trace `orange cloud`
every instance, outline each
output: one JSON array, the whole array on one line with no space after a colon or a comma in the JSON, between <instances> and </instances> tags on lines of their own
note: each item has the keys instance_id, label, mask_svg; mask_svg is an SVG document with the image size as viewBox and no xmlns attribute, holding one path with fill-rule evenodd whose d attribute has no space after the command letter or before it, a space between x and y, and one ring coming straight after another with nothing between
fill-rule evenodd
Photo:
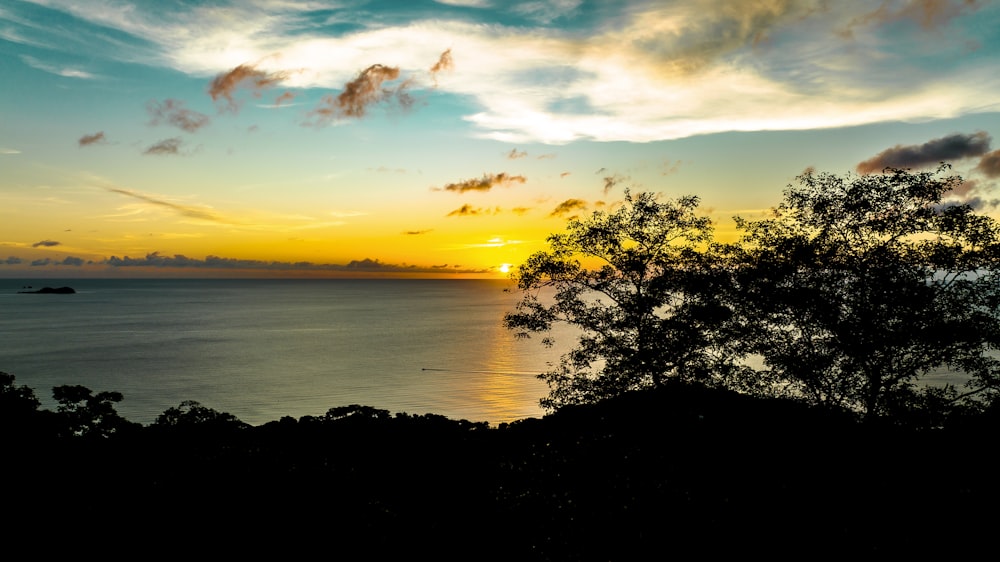
<instances>
[{"instance_id":1,"label":"orange cloud","mask_svg":"<svg viewBox=\"0 0 1000 562\"><path fill-rule=\"evenodd\" d=\"M446 70L450 70L454 68L453 59L451 53L451 49L449 48L440 54L439 60L429 69L435 81L435 86L437 83L437 74L442 71Z\"/></svg>"},{"instance_id":2,"label":"orange cloud","mask_svg":"<svg viewBox=\"0 0 1000 562\"><path fill-rule=\"evenodd\" d=\"M210 123L209 117L199 112L186 109L183 101L172 99L166 99L161 103L151 99L145 107L152 118L149 125L158 125L162 120L192 134Z\"/></svg>"},{"instance_id":3,"label":"orange cloud","mask_svg":"<svg viewBox=\"0 0 1000 562\"><path fill-rule=\"evenodd\" d=\"M225 73L221 73L212 80L209 86L208 92L214 101L224 100L224 104L221 108L222 111L228 110L235 113L239 108L239 102L235 99L234 94L238 87L244 87L250 89L255 96L259 96L261 90L272 87L288 77L288 72L283 71L275 72L267 72L257 69L252 65L240 65Z\"/></svg>"},{"instance_id":4,"label":"orange cloud","mask_svg":"<svg viewBox=\"0 0 1000 562\"><path fill-rule=\"evenodd\" d=\"M403 107L412 106L412 99L406 90L410 84L409 80L404 81L394 88L383 88L384 83L398 80L400 73L399 67L389 67L375 63L364 70L353 80L347 83L341 93L335 97L331 95L324 96L319 106L310 113L322 121L328 121L336 118L345 117L361 118L365 115L368 107L373 104L394 99Z\"/></svg>"}]
</instances>

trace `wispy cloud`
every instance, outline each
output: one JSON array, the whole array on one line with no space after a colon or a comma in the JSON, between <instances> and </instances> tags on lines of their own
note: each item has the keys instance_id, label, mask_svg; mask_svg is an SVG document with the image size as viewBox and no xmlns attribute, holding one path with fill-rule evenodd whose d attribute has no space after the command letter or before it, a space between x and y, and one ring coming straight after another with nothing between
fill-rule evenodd
<instances>
[{"instance_id":1,"label":"wispy cloud","mask_svg":"<svg viewBox=\"0 0 1000 562\"><path fill-rule=\"evenodd\" d=\"M182 144L182 140L178 137L174 137L157 142L146 149L143 154L150 155L175 155L180 153L180 148Z\"/></svg>"},{"instance_id":2,"label":"wispy cloud","mask_svg":"<svg viewBox=\"0 0 1000 562\"><path fill-rule=\"evenodd\" d=\"M463 193L470 191L479 191L483 192L488 191L497 186L507 186L513 183L519 183L523 184L527 181L525 176L519 175L511 175L504 172L493 174L489 173L485 174L480 178L471 179L460 182L448 184L439 190Z\"/></svg>"},{"instance_id":3,"label":"wispy cloud","mask_svg":"<svg viewBox=\"0 0 1000 562\"><path fill-rule=\"evenodd\" d=\"M578 211L585 211L587 207L587 202L579 199L571 198L559 203L554 210L550 213L549 217L560 217Z\"/></svg>"},{"instance_id":4,"label":"wispy cloud","mask_svg":"<svg viewBox=\"0 0 1000 562\"><path fill-rule=\"evenodd\" d=\"M164 255L159 252L152 252L141 258L111 256L104 263L109 266L117 268L140 267L198 269L234 270L287 271L312 272L334 272L364 274L416 274L438 272L439 268L433 266L423 267L415 265L386 263L376 259L367 258L359 260L353 260L345 264L302 262L269 261L229 258L210 255L202 259L194 258L179 254L171 256ZM479 269L459 269L455 267L449 273L482 273L489 270Z\"/></svg>"},{"instance_id":5,"label":"wispy cloud","mask_svg":"<svg viewBox=\"0 0 1000 562\"><path fill-rule=\"evenodd\" d=\"M126 189L111 187L104 187L107 191L129 197L149 204L158 207L166 209L182 216L206 221L224 223L232 222L208 209L179 204L138 192Z\"/></svg>"},{"instance_id":6,"label":"wispy cloud","mask_svg":"<svg viewBox=\"0 0 1000 562\"><path fill-rule=\"evenodd\" d=\"M989 151L992 138L987 134L981 131L973 134L953 134L916 145L899 145L885 150L873 157L858 164L857 171L863 174L878 172L887 167L898 168L923 167L960 159L984 155Z\"/></svg>"},{"instance_id":7,"label":"wispy cloud","mask_svg":"<svg viewBox=\"0 0 1000 562\"><path fill-rule=\"evenodd\" d=\"M450 212L446 215L447 217L458 216L470 216L493 215L499 214L501 211L500 207L486 208L474 207L468 204L463 204L461 207Z\"/></svg>"},{"instance_id":8,"label":"wispy cloud","mask_svg":"<svg viewBox=\"0 0 1000 562\"><path fill-rule=\"evenodd\" d=\"M1000 177L1000 150L996 150L984 155L976 167L976 170L991 178Z\"/></svg>"},{"instance_id":9,"label":"wispy cloud","mask_svg":"<svg viewBox=\"0 0 1000 562\"><path fill-rule=\"evenodd\" d=\"M406 235L411 235L411 236L428 234L429 233L433 231L433 229L426 229L424 230L416 230L404 231L403 234Z\"/></svg>"},{"instance_id":10,"label":"wispy cloud","mask_svg":"<svg viewBox=\"0 0 1000 562\"><path fill-rule=\"evenodd\" d=\"M147 111L151 117L150 125L157 125L164 121L171 125L190 133L196 132L210 123L210 118L205 114L185 108L183 101L172 99L165 99L162 103L151 99L146 106Z\"/></svg>"},{"instance_id":11,"label":"wispy cloud","mask_svg":"<svg viewBox=\"0 0 1000 562\"><path fill-rule=\"evenodd\" d=\"M105 132L101 131L93 134L86 134L78 139L78 145L81 147L88 146L96 144L102 144L106 142Z\"/></svg>"},{"instance_id":12,"label":"wispy cloud","mask_svg":"<svg viewBox=\"0 0 1000 562\"><path fill-rule=\"evenodd\" d=\"M369 106L377 103L395 100L403 108L409 107L413 101L407 91L411 81L405 80L391 88L383 87L384 83L398 81L400 74L400 67L390 67L379 64L374 64L361 71L356 78L347 83L340 94L336 96L330 95L324 96L320 104L310 114L319 124L345 117L359 118L364 117Z\"/></svg>"},{"instance_id":13,"label":"wispy cloud","mask_svg":"<svg viewBox=\"0 0 1000 562\"><path fill-rule=\"evenodd\" d=\"M21 59L28 65L40 70L53 74L64 77L84 79L95 79L97 76L89 72L71 67L67 67L46 63L28 55L21 55Z\"/></svg>"},{"instance_id":14,"label":"wispy cloud","mask_svg":"<svg viewBox=\"0 0 1000 562\"><path fill-rule=\"evenodd\" d=\"M235 97L236 90L240 88L249 89L254 97L259 97L262 91L275 86L288 78L290 73L286 71L277 71L269 72L257 69L255 65L241 64L228 71L217 74L209 85L208 92L214 102L219 103L220 111L229 111L234 113L239 110L240 103Z\"/></svg>"},{"instance_id":15,"label":"wispy cloud","mask_svg":"<svg viewBox=\"0 0 1000 562\"><path fill-rule=\"evenodd\" d=\"M525 151L519 151L515 148L508 152L504 154L509 159L514 160L522 158L527 157L528 153Z\"/></svg>"},{"instance_id":16,"label":"wispy cloud","mask_svg":"<svg viewBox=\"0 0 1000 562\"><path fill-rule=\"evenodd\" d=\"M901 2L883 2L874 10L855 17L841 33L846 36L853 36L854 30L859 27L872 26L881 26L893 23L906 21L917 24L924 30L933 30L945 26L951 21L965 12L973 12L983 6L983 2L975 0L906 0Z\"/></svg>"},{"instance_id":17,"label":"wispy cloud","mask_svg":"<svg viewBox=\"0 0 1000 562\"><path fill-rule=\"evenodd\" d=\"M244 80L249 89L271 85L275 76L243 63L242 75L228 70L246 60L266 60L294 72L281 80L290 88L339 88L373 60L385 60L405 76L428 75L429 60L441 62L443 45L477 64L458 64L440 87L476 106L464 116L479 136L510 143L541 142L557 144L581 140L646 142L728 131L798 130L953 117L997 108L996 93L1000 88L1000 62L997 57L971 56L969 42L991 42L999 11L990 3L967 0L896 0L876 3L811 0L698 0L665 0L657 2L601 3L601 18L572 20L573 28L556 25L513 26L489 11L453 10L420 12L417 6L404 17L370 17L357 6L324 10L321 17L350 19L346 31L332 32L318 20L313 4L270 1L197 6L175 11L131 3L129 10L95 10L86 2L49 3L50 8L148 41L156 51L118 54L123 60L171 68L192 76L220 76L215 98L227 109L239 107L231 92ZM510 12L542 22L554 21L586 8L576 0L549 3L523 2ZM474 0L453 0L459 4L486 5ZM919 59L908 58L909 51L918 52ZM325 108L337 113L336 103Z\"/></svg>"},{"instance_id":18,"label":"wispy cloud","mask_svg":"<svg viewBox=\"0 0 1000 562\"><path fill-rule=\"evenodd\" d=\"M430 68L430 72L434 80L435 87L438 85L437 76L440 72L454 69L454 64L450 48L442 52L437 62L434 63Z\"/></svg>"},{"instance_id":19,"label":"wispy cloud","mask_svg":"<svg viewBox=\"0 0 1000 562\"><path fill-rule=\"evenodd\" d=\"M0 154L5 155L10 155L21 154L21 151L19 150L0 147Z\"/></svg>"}]
</instances>

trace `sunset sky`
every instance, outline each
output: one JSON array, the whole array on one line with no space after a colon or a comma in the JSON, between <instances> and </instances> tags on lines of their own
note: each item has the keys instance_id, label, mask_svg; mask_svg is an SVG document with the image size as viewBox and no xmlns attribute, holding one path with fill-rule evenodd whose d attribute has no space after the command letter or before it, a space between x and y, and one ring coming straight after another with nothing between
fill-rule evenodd
<instances>
[{"instance_id":1,"label":"sunset sky","mask_svg":"<svg viewBox=\"0 0 1000 562\"><path fill-rule=\"evenodd\" d=\"M734 237L733 215L753 217L779 202L783 189L807 168L840 174L876 172L885 166L932 168L944 160L968 180L957 197L993 214L1000 198L1000 61L1000 4L973 0L896 0L861 2L806 0L582 1L425 0L375 1L7 0L0 10L0 277L257 276L423 276L498 277L537 250L572 217L615 206L626 190L660 192L666 197L697 194L723 240Z\"/></svg>"}]
</instances>

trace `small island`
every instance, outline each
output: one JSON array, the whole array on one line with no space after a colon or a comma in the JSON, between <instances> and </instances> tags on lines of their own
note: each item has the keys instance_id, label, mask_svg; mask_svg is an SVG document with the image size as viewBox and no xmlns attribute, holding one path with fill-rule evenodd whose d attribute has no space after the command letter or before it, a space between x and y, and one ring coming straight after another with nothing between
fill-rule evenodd
<instances>
[{"instance_id":1,"label":"small island","mask_svg":"<svg viewBox=\"0 0 1000 562\"><path fill-rule=\"evenodd\" d=\"M17 292L21 294L74 294L77 292L72 288L67 286L55 288L51 287L46 287L36 290L23 290Z\"/></svg>"}]
</instances>

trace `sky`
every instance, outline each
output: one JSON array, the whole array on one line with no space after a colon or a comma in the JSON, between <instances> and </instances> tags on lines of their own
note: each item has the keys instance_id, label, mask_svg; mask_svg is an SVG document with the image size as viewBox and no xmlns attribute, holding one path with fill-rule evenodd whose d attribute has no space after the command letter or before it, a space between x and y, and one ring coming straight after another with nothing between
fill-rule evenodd
<instances>
[{"instance_id":1,"label":"sky","mask_svg":"<svg viewBox=\"0 0 1000 562\"><path fill-rule=\"evenodd\" d=\"M967 180L952 197L996 215L1000 199L1000 41L1000 4L981 0L900 0L844 2L826 0L554 1L442 0L365 1L7 0L0 10L0 278L150 277L418 277L503 278L571 219L614 208L631 192L653 191L667 198L697 194L721 241L736 239L733 217L758 218L780 202L783 190L807 169L845 175L877 173L886 166L932 170L944 161Z\"/></svg>"}]
</instances>

